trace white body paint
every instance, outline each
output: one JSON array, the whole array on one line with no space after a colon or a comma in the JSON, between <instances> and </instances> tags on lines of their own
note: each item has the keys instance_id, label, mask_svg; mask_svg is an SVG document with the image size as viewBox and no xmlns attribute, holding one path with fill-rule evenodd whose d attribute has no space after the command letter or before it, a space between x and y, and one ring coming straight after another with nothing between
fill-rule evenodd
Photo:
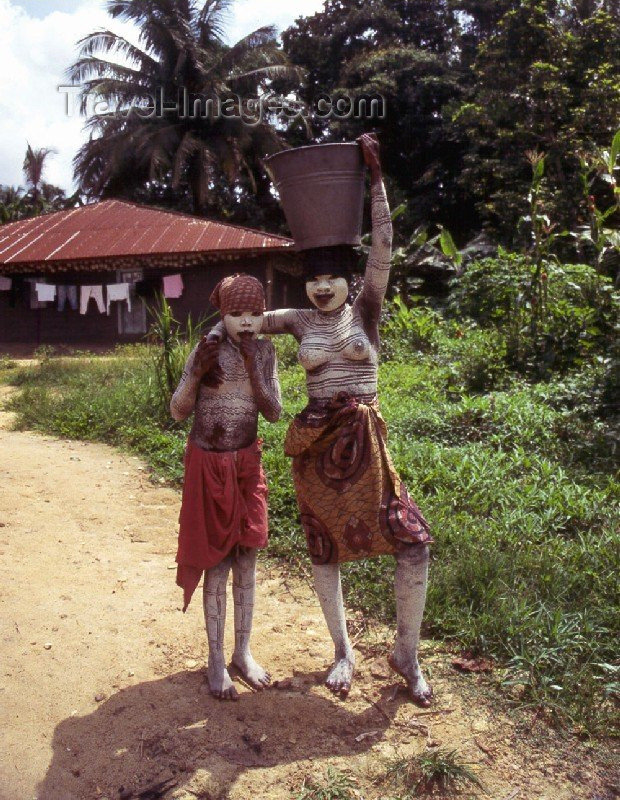
<instances>
[{"instance_id":1,"label":"white body paint","mask_svg":"<svg viewBox=\"0 0 620 800\"><path fill-rule=\"evenodd\" d=\"M283 309L265 313L262 330L267 334L290 333L299 341L298 359L306 371L307 392L310 399L328 400L341 391L346 391L367 402L376 396L379 355L379 317L388 282L391 258L392 223L383 181L379 179L371 184L372 218L372 244L365 272L363 289L352 305L343 302L336 308L327 307L311 309ZM418 661L418 644L426 594L429 553L428 545L414 545L411 549L396 556L395 588L397 613L397 637L390 663L406 679L412 700L428 706L432 691L422 675ZM315 586L335 649L335 659L326 681L332 691L345 695L350 688L354 665L354 654L347 633L338 565L313 565ZM337 291L337 282L344 280L319 274L316 281L307 281L306 290L311 301L316 305L317 295ZM224 332L220 324L211 332L221 337Z\"/></svg>"},{"instance_id":2,"label":"white body paint","mask_svg":"<svg viewBox=\"0 0 620 800\"><path fill-rule=\"evenodd\" d=\"M248 310L243 312L226 314L223 319L224 324L226 328L228 336L238 343L240 340L240 336L248 335L252 337L255 337L261 332L263 317L262 313L253 312Z\"/></svg>"},{"instance_id":3,"label":"white body paint","mask_svg":"<svg viewBox=\"0 0 620 800\"><path fill-rule=\"evenodd\" d=\"M192 412L194 416L190 437L202 449L232 451L247 447L256 440L259 410L268 421L277 421L281 412L281 400L274 346L269 340L258 340L256 357L248 367L236 343L229 338L219 346L218 361L221 382L212 381L212 373L200 377L194 368L197 346L189 356L180 382L171 400L171 414L177 420L185 420ZM223 647L226 612L226 583L232 566L235 628L235 645L232 661L252 688L261 689L270 683L270 675L253 659L249 644L254 609L256 549L239 548L237 552L229 554L222 562L205 572L203 591L203 604L209 651L207 675L212 694L222 699L235 700L238 696L226 666ZM262 315L226 315L228 333L238 341L238 332L250 330L255 337L260 328Z\"/></svg>"},{"instance_id":4,"label":"white body paint","mask_svg":"<svg viewBox=\"0 0 620 800\"><path fill-rule=\"evenodd\" d=\"M348 284L345 278L323 274L321 275L316 275L313 280L306 281L306 293L313 304L324 312L329 312L334 311L339 308L346 302L348 295Z\"/></svg>"}]
</instances>

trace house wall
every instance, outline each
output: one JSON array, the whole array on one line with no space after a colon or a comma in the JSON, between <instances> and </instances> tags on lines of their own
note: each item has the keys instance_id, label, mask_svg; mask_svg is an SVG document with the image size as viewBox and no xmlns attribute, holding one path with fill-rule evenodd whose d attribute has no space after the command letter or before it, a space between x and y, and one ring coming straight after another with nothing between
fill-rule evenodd
<instances>
[{"instance_id":1,"label":"house wall","mask_svg":"<svg viewBox=\"0 0 620 800\"><path fill-rule=\"evenodd\" d=\"M0 343L51 344L109 344L144 340L144 334L119 334L116 303L111 306L110 315L99 313L94 302L90 302L85 316L67 307L60 313L55 302L36 309L30 309L28 294L20 296L12 305L12 292L0 291ZM223 276L237 272L247 272L265 283L268 275L273 274L272 307L307 305L303 284L299 279L275 269L270 273L267 269L268 256L211 263L198 267L177 270L183 276L184 290L181 298L169 300L174 317L184 324L190 314L194 322L214 311L208 301L212 289ZM44 277L48 283L63 283L81 285L98 285L116 282L116 271L49 274ZM160 277L176 272L173 268L166 270L144 270L144 278L154 278L157 286L161 287ZM151 320L147 313L147 331Z\"/></svg>"}]
</instances>

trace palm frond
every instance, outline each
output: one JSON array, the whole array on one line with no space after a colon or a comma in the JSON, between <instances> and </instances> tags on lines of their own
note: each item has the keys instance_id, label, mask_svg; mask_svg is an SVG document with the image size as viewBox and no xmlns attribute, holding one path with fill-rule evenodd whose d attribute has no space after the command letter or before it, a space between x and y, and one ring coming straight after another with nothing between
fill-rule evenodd
<instances>
[{"instance_id":1,"label":"palm frond","mask_svg":"<svg viewBox=\"0 0 620 800\"><path fill-rule=\"evenodd\" d=\"M306 73L304 68L292 65L274 64L243 72L237 75L232 74L227 76L227 80L230 84L234 84L239 81L258 78L272 80L278 78L302 79Z\"/></svg>"},{"instance_id":2,"label":"palm frond","mask_svg":"<svg viewBox=\"0 0 620 800\"><path fill-rule=\"evenodd\" d=\"M145 75L142 71L132 69L104 59L94 56L87 56L79 59L71 66L67 72L69 79L74 82L83 82L89 80L94 76L101 78L109 78L121 81L125 80L129 83L137 83L147 88L150 83L149 76Z\"/></svg>"},{"instance_id":3,"label":"palm frond","mask_svg":"<svg viewBox=\"0 0 620 800\"><path fill-rule=\"evenodd\" d=\"M130 83L124 80L116 80L112 78L104 78L83 83L82 91L79 97L81 114L85 115L88 110L89 97L96 96L113 109L110 113L116 113L130 109L144 107L152 109L153 93L149 88L137 83ZM140 103L145 100L146 106Z\"/></svg>"},{"instance_id":4,"label":"palm frond","mask_svg":"<svg viewBox=\"0 0 620 800\"><path fill-rule=\"evenodd\" d=\"M215 155L217 163L222 172L230 183L235 181L238 175L238 168L239 162L237 146L234 137L223 132L218 135L213 137L209 142L209 149ZM231 122L231 120L226 120L226 122ZM224 132L225 126L222 126Z\"/></svg>"},{"instance_id":5,"label":"palm frond","mask_svg":"<svg viewBox=\"0 0 620 800\"><path fill-rule=\"evenodd\" d=\"M225 31L226 17L235 0L208 0L204 4L198 16L198 23L200 34L200 41L203 47L210 43L217 43L221 45L226 45Z\"/></svg>"},{"instance_id":6,"label":"palm frond","mask_svg":"<svg viewBox=\"0 0 620 800\"><path fill-rule=\"evenodd\" d=\"M181 140L174 157L172 169L172 186L176 189L180 184L182 178L183 172L193 156L199 153L204 144L200 139L191 132L186 132Z\"/></svg>"},{"instance_id":7,"label":"palm frond","mask_svg":"<svg viewBox=\"0 0 620 800\"><path fill-rule=\"evenodd\" d=\"M99 136L92 135L80 149L73 160L75 178L79 183L80 189L90 196L101 196L110 183L132 185L139 185L145 181L161 179L170 167L170 153L174 151L177 134L172 125L165 125L147 127L131 117L126 118L108 117L100 120Z\"/></svg>"},{"instance_id":8,"label":"palm frond","mask_svg":"<svg viewBox=\"0 0 620 800\"><path fill-rule=\"evenodd\" d=\"M38 191L42 178L45 162L49 155L58 152L53 148L41 148L34 150L28 142L27 147L22 167L27 186L30 186L33 190Z\"/></svg>"},{"instance_id":9,"label":"palm frond","mask_svg":"<svg viewBox=\"0 0 620 800\"><path fill-rule=\"evenodd\" d=\"M270 30L274 30L270 25L253 32L239 41L234 45L212 58L207 71L209 77L216 74L230 76L262 67L267 67L275 65L287 65L292 66L286 54L278 48L276 39L271 37Z\"/></svg>"},{"instance_id":10,"label":"palm frond","mask_svg":"<svg viewBox=\"0 0 620 800\"><path fill-rule=\"evenodd\" d=\"M262 47L269 44L276 44L277 36L277 28L273 25L267 25L257 29L238 40L229 50L229 54L243 53L258 47Z\"/></svg>"},{"instance_id":11,"label":"palm frond","mask_svg":"<svg viewBox=\"0 0 620 800\"><path fill-rule=\"evenodd\" d=\"M86 57L101 52L107 53L112 52L120 54L139 65L141 70L148 74L153 75L157 74L159 63L151 54L133 44L123 37L108 30L101 29L84 37L77 42L79 57Z\"/></svg>"},{"instance_id":12,"label":"palm frond","mask_svg":"<svg viewBox=\"0 0 620 800\"><path fill-rule=\"evenodd\" d=\"M128 20L135 19L134 14L136 13L135 8L137 4L132 0L108 0L107 7L107 12L114 18L122 18Z\"/></svg>"}]
</instances>

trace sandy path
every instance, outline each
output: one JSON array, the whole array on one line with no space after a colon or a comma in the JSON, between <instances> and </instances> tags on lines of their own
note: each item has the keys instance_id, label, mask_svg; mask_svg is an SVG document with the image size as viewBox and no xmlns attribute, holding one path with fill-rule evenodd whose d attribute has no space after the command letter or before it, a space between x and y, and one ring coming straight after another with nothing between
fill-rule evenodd
<instances>
[{"instance_id":1,"label":"sandy path","mask_svg":"<svg viewBox=\"0 0 620 800\"><path fill-rule=\"evenodd\" d=\"M0 435L0 634L3 642L0 687L0 800L67 800L134 797L151 784L170 780L170 790L158 796L180 800L199 798L294 798L305 776L320 775L327 764L352 772L365 799L393 795L371 784L385 756L416 753L439 745L458 749L483 780L492 798L612 798L609 774L593 761L587 744L557 737L543 726L531 728L530 721L509 718L482 704L478 677L454 673L447 654L425 642L425 663L439 697L431 715L410 705L376 648L360 642L358 681L346 703L334 700L319 683L332 651L318 607L307 585L286 580L275 570L261 569L253 651L282 683L268 692L253 693L239 683L240 702L222 705L208 695L201 669L206 652L199 589L186 615L180 612L180 592L174 584L174 558L179 497L175 490L152 485L138 460L102 445L70 442L5 429Z\"/></svg>"}]
</instances>

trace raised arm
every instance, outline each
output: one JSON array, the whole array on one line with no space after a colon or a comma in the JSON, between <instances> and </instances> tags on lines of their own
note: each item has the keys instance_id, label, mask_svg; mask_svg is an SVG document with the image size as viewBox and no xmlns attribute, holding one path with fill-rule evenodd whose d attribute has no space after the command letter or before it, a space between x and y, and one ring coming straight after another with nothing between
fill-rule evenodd
<instances>
[{"instance_id":1,"label":"raised arm","mask_svg":"<svg viewBox=\"0 0 620 800\"><path fill-rule=\"evenodd\" d=\"M371 178L371 199L372 241L365 272L363 289L356 299L356 304L361 306L363 315L371 323L378 322L381 307L387 288L391 262L393 233L390 210L381 171L378 142L373 135L365 134L358 138L364 155L365 162L369 166Z\"/></svg>"},{"instance_id":2,"label":"raised arm","mask_svg":"<svg viewBox=\"0 0 620 800\"><path fill-rule=\"evenodd\" d=\"M239 342L239 348L249 375L254 397L259 411L267 421L274 422L278 420L282 411L280 387L277 370L277 360L275 348L271 341L251 339Z\"/></svg>"},{"instance_id":3,"label":"raised arm","mask_svg":"<svg viewBox=\"0 0 620 800\"><path fill-rule=\"evenodd\" d=\"M177 421L184 421L194 410L199 386L202 379L207 373L212 373L213 381L218 382L218 343L208 342L203 338L194 348L187 359L180 381L171 399L170 410L172 417Z\"/></svg>"}]
</instances>

